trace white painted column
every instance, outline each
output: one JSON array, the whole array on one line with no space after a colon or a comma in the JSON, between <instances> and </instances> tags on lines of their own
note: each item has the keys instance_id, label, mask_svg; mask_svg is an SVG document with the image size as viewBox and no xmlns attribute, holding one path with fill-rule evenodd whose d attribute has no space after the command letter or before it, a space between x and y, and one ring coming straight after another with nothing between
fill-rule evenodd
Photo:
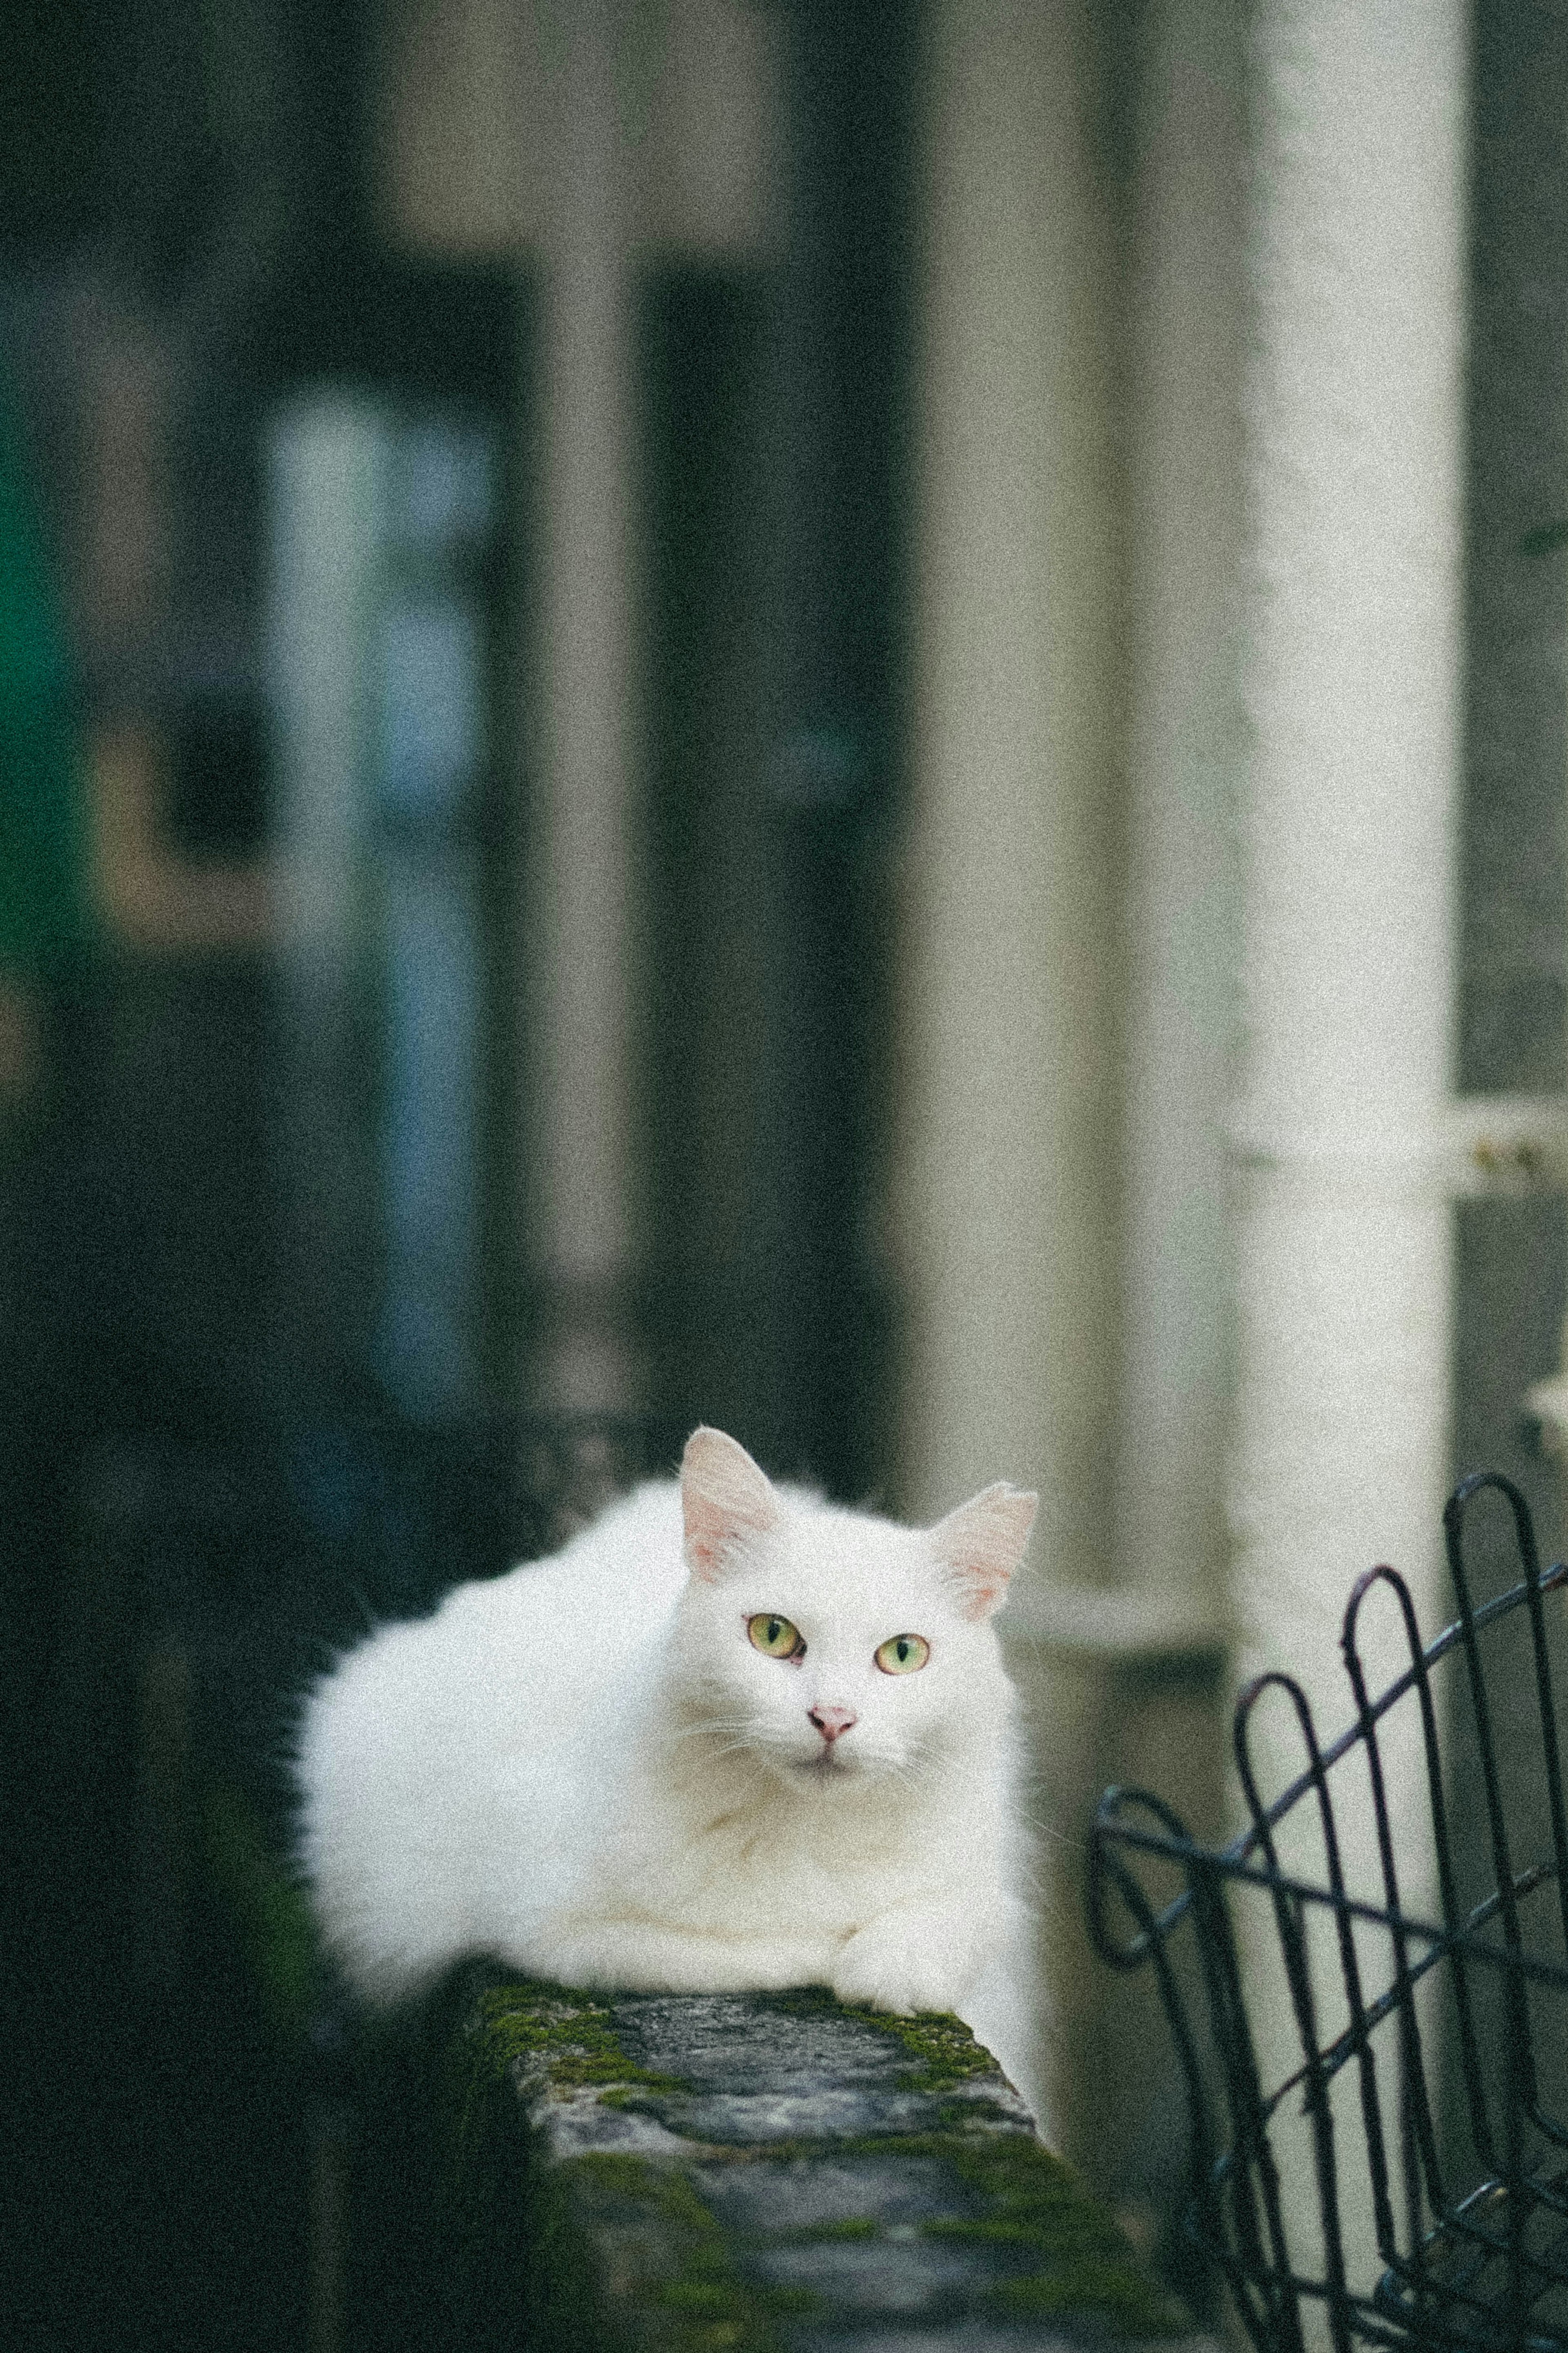
<instances>
[{"instance_id":1,"label":"white painted column","mask_svg":"<svg viewBox=\"0 0 1568 2353\"><path fill-rule=\"evenodd\" d=\"M912 806L901 912L901 1092L894 1237L908 1323L900 1418L902 1506L934 1513L999 1475L1038 1486L1043 1499L1030 1577L1101 1575L1109 1546L1117 1312L1117 922L1120 529L1111 369L1115 269L1110 208L1100 178L1080 7L1069 1L948 0L930 11L918 202L921 237ZM1027 1583L1014 1609L1028 1620Z\"/></svg>"},{"instance_id":2,"label":"white painted column","mask_svg":"<svg viewBox=\"0 0 1568 2353\"><path fill-rule=\"evenodd\" d=\"M1250 1668L1284 1663L1307 1685L1326 1738L1352 1712L1336 1637L1351 1580L1373 1561L1391 1558L1412 1582L1427 1628L1441 1622L1439 1517L1448 1469L1449 1222L1437 1147L1451 1055L1454 834L1460 674L1461 417L1467 26L1461 0L1261 0L1255 14L1252 293L1255 310L1247 420L1252 507L1247 694L1253 734L1245 818L1245 1078L1239 1114L1239 1401L1232 1498L1236 1597ZM1253 1994L1265 2007L1265 2073L1276 2080L1290 2064L1292 2034L1260 1909L1245 1922ZM1405 1749L1394 1771L1411 1908L1427 1902L1413 1754ZM1364 1776L1345 1807L1352 1883L1376 1888ZM1375 2276L1368 2200L1347 2163L1345 2216L1353 2270ZM1259 1748L1266 1787L1300 1769L1300 1747L1278 1711ZM1301 2214L1317 2204L1303 2171ZM1324 2031L1342 2015L1325 1997ZM1301 1860L1321 1876L1316 1845Z\"/></svg>"},{"instance_id":3,"label":"white painted column","mask_svg":"<svg viewBox=\"0 0 1568 2353\"><path fill-rule=\"evenodd\" d=\"M1348 1713L1332 1653L1348 1582L1373 1559L1390 1557L1429 1590L1447 1461L1448 1219L1436 1151L1452 1056L1454 831L1458 742L1466 13L1457 0L1391 0L1380 7L1266 0L1257 17L1253 290L1257 323L1248 405L1252 511L1247 697L1253 733L1245 820L1245 1078L1237 1133L1242 1156L1240 1410L1233 1504L1237 1597L1259 1656L1287 1660L1321 1689L1330 1722Z\"/></svg>"},{"instance_id":4,"label":"white painted column","mask_svg":"<svg viewBox=\"0 0 1568 2353\"><path fill-rule=\"evenodd\" d=\"M634 465L630 283L626 154L616 77L621 32L618 0L581 0L566 13L555 128L556 163L544 282L541 442L543 452L541 760L532 784L526 963L532 1048L529 1124L537 1140L525 1248L536 1287L540 1339L531 1365L531 1403L560 1410L626 1409L638 1400L631 1291L637 1247L632 1088L637 944L630 874L636 798L631 560Z\"/></svg>"}]
</instances>

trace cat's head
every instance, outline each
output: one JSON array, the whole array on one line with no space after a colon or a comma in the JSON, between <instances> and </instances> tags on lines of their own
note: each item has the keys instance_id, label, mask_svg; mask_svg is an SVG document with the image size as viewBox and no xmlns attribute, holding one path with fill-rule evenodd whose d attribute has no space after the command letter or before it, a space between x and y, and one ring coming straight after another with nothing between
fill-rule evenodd
<instances>
[{"instance_id":1,"label":"cat's head","mask_svg":"<svg viewBox=\"0 0 1568 2353\"><path fill-rule=\"evenodd\" d=\"M906 1528L869 1514L830 1508L798 1491L775 1487L737 1441L714 1430L699 1429L687 1444L680 1478L689 1579L677 1617L672 1658L682 1712L694 1732L766 1764L798 1789L827 1789L937 1767L991 1735L1006 1713L1009 1695L991 1620L1024 1553L1037 1499L998 1483L927 1530Z\"/></svg>"}]
</instances>

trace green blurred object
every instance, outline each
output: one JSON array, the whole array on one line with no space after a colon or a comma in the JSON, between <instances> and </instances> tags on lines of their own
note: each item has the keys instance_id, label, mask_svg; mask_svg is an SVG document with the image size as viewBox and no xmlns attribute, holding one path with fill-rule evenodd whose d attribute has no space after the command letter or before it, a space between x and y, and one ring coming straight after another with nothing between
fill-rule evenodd
<instances>
[{"instance_id":1,"label":"green blurred object","mask_svg":"<svg viewBox=\"0 0 1568 2353\"><path fill-rule=\"evenodd\" d=\"M0 978L55 982L85 944L88 933L85 881L86 843L76 687L28 470L21 423L10 385L0 375Z\"/></svg>"},{"instance_id":2,"label":"green blurred object","mask_svg":"<svg viewBox=\"0 0 1568 2353\"><path fill-rule=\"evenodd\" d=\"M321 1999L321 1965L313 1924L303 1888L281 1867L257 1813L233 1787L216 1782L205 1791L202 1810L204 1857L216 1892L224 1903L238 1937L262 2009L271 2027L285 2042L302 2042Z\"/></svg>"}]
</instances>

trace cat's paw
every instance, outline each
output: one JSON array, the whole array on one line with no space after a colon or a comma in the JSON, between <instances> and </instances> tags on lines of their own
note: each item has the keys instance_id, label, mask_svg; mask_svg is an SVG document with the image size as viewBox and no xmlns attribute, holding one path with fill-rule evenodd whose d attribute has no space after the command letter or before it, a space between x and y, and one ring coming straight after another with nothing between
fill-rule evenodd
<instances>
[{"instance_id":1,"label":"cat's paw","mask_svg":"<svg viewBox=\"0 0 1568 2353\"><path fill-rule=\"evenodd\" d=\"M950 2011L956 2007L962 1986L949 1957L921 1949L917 1928L900 1935L879 1924L850 1937L839 1952L833 1969L832 1989L838 2000L847 2004L906 2014L926 2011Z\"/></svg>"}]
</instances>

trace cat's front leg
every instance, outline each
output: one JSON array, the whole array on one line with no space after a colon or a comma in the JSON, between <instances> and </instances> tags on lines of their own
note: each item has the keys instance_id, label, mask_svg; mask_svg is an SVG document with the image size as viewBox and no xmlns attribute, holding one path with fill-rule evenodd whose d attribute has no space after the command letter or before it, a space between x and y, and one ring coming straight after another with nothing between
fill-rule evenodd
<instances>
[{"instance_id":1,"label":"cat's front leg","mask_svg":"<svg viewBox=\"0 0 1568 2353\"><path fill-rule=\"evenodd\" d=\"M636 1919L584 1921L539 1942L529 1951L528 1963L561 1983L604 1989L680 1992L774 1990L826 1979L829 1948L811 1941L735 1937L700 1933Z\"/></svg>"},{"instance_id":2,"label":"cat's front leg","mask_svg":"<svg viewBox=\"0 0 1568 2353\"><path fill-rule=\"evenodd\" d=\"M902 2013L954 2010L989 1952L991 1939L953 1906L900 1905L881 1914L846 1939L836 1958L831 1976L832 1989L841 2001Z\"/></svg>"}]
</instances>

